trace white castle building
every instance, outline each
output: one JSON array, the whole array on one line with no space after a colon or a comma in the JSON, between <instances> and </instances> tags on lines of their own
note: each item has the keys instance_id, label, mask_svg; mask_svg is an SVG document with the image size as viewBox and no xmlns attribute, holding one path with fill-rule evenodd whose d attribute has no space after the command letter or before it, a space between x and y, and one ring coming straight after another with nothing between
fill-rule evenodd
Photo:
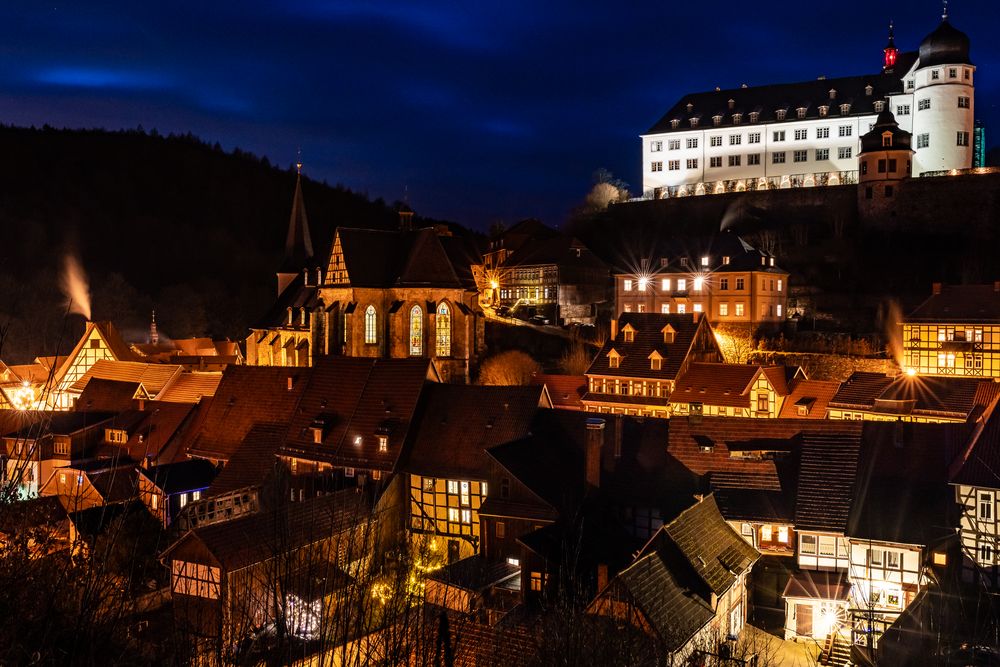
<instances>
[{"instance_id":1,"label":"white castle building","mask_svg":"<svg viewBox=\"0 0 1000 667\"><path fill-rule=\"evenodd\" d=\"M921 42L917 52L899 52L895 46L891 24L881 72L865 75L714 91L686 95L642 136L643 196L656 198L749 190L857 183L860 138L874 127L879 112L891 111L902 130L913 134L912 176L973 166L974 97L975 68L969 57L969 38L949 23L946 10L940 25Z\"/></svg>"}]
</instances>

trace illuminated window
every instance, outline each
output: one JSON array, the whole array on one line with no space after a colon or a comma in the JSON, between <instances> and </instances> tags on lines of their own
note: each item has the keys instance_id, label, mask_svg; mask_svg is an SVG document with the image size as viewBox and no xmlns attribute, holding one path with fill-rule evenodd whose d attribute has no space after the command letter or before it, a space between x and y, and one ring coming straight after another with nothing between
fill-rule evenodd
<instances>
[{"instance_id":1,"label":"illuminated window","mask_svg":"<svg viewBox=\"0 0 1000 667\"><path fill-rule=\"evenodd\" d=\"M815 555L817 547L817 539L815 535L800 535L800 553L804 555Z\"/></svg>"},{"instance_id":2,"label":"illuminated window","mask_svg":"<svg viewBox=\"0 0 1000 667\"><path fill-rule=\"evenodd\" d=\"M777 283L777 291L782 291L783 285L783 280L778 278Z\"/></svg>"},{"instance_id":3,"label":"illuminated window","mask_svg":"<svg viewBox=\"0 0 1000 667\"><path fill-rule=\"evenodd\" d=\"M436 356L441 357L447 357L451 356L451 321L450 308L446 303L442 302L437 309L436 321L435 325L436 333Z\"/></svg>"},{"instance_id":4,"label":"illuminated window","mask_svg":"<svg viewBox=\"0 0 1000 667\"><path fill-rule=\"evenodd\" d=\"M784 526L779 526L778 531L778 541L784 544L787 544L789 539L788 528Z\"/></svg>"},{"instance_id":5,"label":"illuminated window","mask_svg":"<svg viewBox=\"0 0 1000 667\"><path fill-rule=\"evenodd\" d=\"M412 356L420 356L423 351L423 312L419 305L414 305L410 312L409 323L410 327L409 346L409 354Z\"/></svg>"},{"instance_id":6,"label":"illuminated window","mask_svg":"<svg viewBox=\"0 0 1000 667\"><path fill-rule=\"evenodd\" d=\"M677 307L677 313L680 314L685 314L686 312L686 305L684 304L678 304Z\"/></svg>"},{"instance_id":7,"label":"illuminated window","mask_svg":"<svg viewBox=\"0 0 1000 667\"><path fill-rule=\"evenodd\" d=\"M643 277L638 279L638 291L646 291L647 286L649 282L648 278Z\"/></svg>"},{"instance_id":8,"label":"illuminated window","mask_svg":"<svg viewBox=\"0 0 1000 667\"><path fill-rule=\"evenodd\" d=\"M378 444L379 452L387 452L388 446L388 437L384 435L378 435Z\"/></svg>"},{"instance_id":9,"label":"illuminated window","mask_svg":"<svg viewBox=\"0 0 1000 667\"><path fill-rule=\"evenodd\" d=\"M509 557L506 559L507 563L516 567L519 567L520 563L519 564L519 559L513 557Z\"/></svg>"},{"instance_id":10,"label":"illuminated window","mask_svg":"<svg viewBox=\"0 0 1000 667\"><path fill-rule=\"evenodd\" d=\"M729 312L728 303L719 303L719 316L724 317L728 316Z\"/></svg>"},{"instance_id":11,"label":"illuminated window","mask_svg":"<svg viewBox=\"0 0 1000 667\"><path fill-rule=\"evenodd\" d=\"M470 506L470 486L468 481L461 481L459 485L460 491L460 504L464 506Z\"/></svg>"},{"instance_id":12,"label":"illuminated window","mask_svg":"<svg viewBox=\"0 0 1000 667\"><path fill-rule=\"evenodd\" d=\"M886 568L891 569L901 569L901 553L896 551L886 550L885 555L885 560Z\"/></svg>"},{"instance_id":13,"label":"illuminated window","mask_svg":"<svg viewBox=\"0 0 1000 667\"><path fill-rule=\"evenodd\" d=\"M700 303L695 303L693 307L693 312L698 313L702 312L702 304Z\"/></svg>"},{"instance_id":14,"label":"illuminated window","mask_svg":"<svg viewBox=\"0 0 1000 667\"><path fill-rule=\"evenodd\" d=\"M172 564L172 592L179 594L214 599L219 598L221 575L220 568L194 563L174 560Z\"/></svg>"},{"instance_id":15,"label":"illuminated window","mask_svg":"<svg viewBox=\"0 0 1000 667\"><path fill-rule=\"evenodd\" d=\"M450 494L455 494L457 495L459 491L458 481L452 480L447 480L447 492Z\"/></svg>"},{"instance_id":16,"label":"illuminated window","mask_svg":"<svg viewBox=\"0 0 1000 667\"><path fill-rule=\"evenodd\" d=\"M434 478L423 478L422 483L422 488L424 492L430 492L434 491L435 483Z\"/></svg>"},{"instance_id":17,"label":"illuminated window","mask_svg":"<svg viewBox=\"0 0 1000 667\"><path fill-rule=\"evenodd\" d=\"M670 305L665 303L661 305L661 313L664 314L669 314L670 312Z\"/></svg>"},{"instance_id":18,"label":"illuminated window","mask_svg":"<svg viewBox=\"0 0 1000 667\"><path fill-rule=\"evenodd\" d=\"M771 541L772 537L772 529L770 525L763 525L761 528L761 542L767 542Z\"/></svg>"},{"instance_id":19,"label":"illuminated window","mask_svg":"<svg viewBox=\"0 0 1000 667\"><path fill-rule=\"evenodd\" d=\"M179 494L179 505L181 508L185 507L188 501L188 494L186 493L183 493Z\"/></svg>"},{"instance_id":20,"label":"illuminated window","mask_svg":"<svg viewBox=\"0 0 1000 667\"><path fill-rule=\"evenodd\" d=\"M505 538L505 523L501 521L497 521L495 525L495 536L500 539Z\"/></svg>"},{"instance_id":21,"label":"illuminated window","mask_svg":"<svg viewBox=\"0 0 1000 667\"><path fill-rule=\"evenodd\" d=\"M704 279L701 277L697 277L693 279L693 287L694 291L701 291L703 287L704 283Z\"/></svg>"},{"instance_id":22,"label":"illuminated window","mask_svg":"<svg viewBox=\"0 0 1000 667\"><path fill-rule=\"evenodd\" d=\"M776 316L781 317L782 315L782 305L777 303L776 308Z\"/></svg>"},{"instance_id":23,"label":"illuminated window","mask_svg":"<svg viewBox=\"0 0 1000 667\"><path fill-rule=\"evenodd\" d=\"M471 510L463 509L461 512L461 522L465 524L471 524Z\"/></svg>"},{"instance_id":24,"label":"illuminated window","mask_svg":"<svg viewBox=\"0 0 1000 667\"><path fill-rule=\"evenodd\" d=\"M994 513L994 503L993 494L989 492L979 492L979 498L977 518L984 521L992 521Z\"/></svg>"},{"instance_id":25,"label":"illuminated window","mask_svg":"<svg viewBox=\"0 0 1000 667\"><path fill-rule=\"evenodd\" d=\"M365 344L377 344L377 317L375 308L373 305L369 305L366 309L364 318L365 334Z\"/></svg>"},{"instance_id":26,"label":"illuminated window","mask_svg":"<svg viewBox=\"0 0 1000 667\"><path fill-rule=\"evenodd\" d=\"M608 358L609 360L609 368L619 368L620 362L620 357L616 355L612 356L610 354Z\"/></svg>"},{"instance_id":27,"label":"illuminated window","mask_svg":"<svg viewBox=\"0 0 1000 667\"><path fill-rule=\"evenodd\" d=\"M669 278L665 278L661 280L661 289L664 291L669 291L671 288L671 281Z\"/></svg>"},{"instance_id":28,"label":"illuminated window","mask_svg":"<svg viewBox=\"0 0 1000 667\"><path fill-rule=\"evenodd\" d=\"M201 490L192 492L192 501L199 501L201 497Z\"/></svg>"},{"instance_id":29,"label":"illuminated window","mask_svg":"<svg viewBox=\"0 0 1000 667\"><path fill-rule=\"evenodd\" d=\"M531 591L536 592L540 592L542 589L542 574L539 572L530 572L530 587Z\"/></svg>"},{"instance_id":30,"label":"illuminated window","mask_svg":"<svg viewBox=\"0 0 1000 667\"><path fill-rule=\"evenodd\" d=\"M632 291L633 287L633 281L630 279L624 279L623 284L623 290L626 291Z\"/></svg>"},{"instance_id":31,"label":"illuminated window","mask_svg":"<svg viewBox=\"0 0 1000 667\"><path fill-rule=\"evenodd\" d=\"M448 521L454 523L458 523L460 519L460 516L458 508L448 508Z\"/></svg>"},{"instance_id":32,"label":"illuminated window","mask_svg":"<svg viewBox=\"0 0 1000 667\"><path fill-rule=\"evenodd\" d=\"M760 392L757 397L757 412L768 412L770 406L769 397L768 393Z\"/></svg>"},{"instance_id":33,"label":"illuminated window","mask_svg":"<svg viewBox=\"0 0 1000 667\"><path fill-rule=\"evenodd\" d=\"M682 278L681 279L677 279L677 290L680 291L685 291L687 288L687 280Z\"/></svg>"},{"instance_id":34,"label":"illuminated window","mask_svg":"<svg viewBox=\"0 0 1000 667\"><path fill-rule=\"evenodd\" d=\"M744 316L745 309L743 303L735 303L735 316L740 317Z\"/></svg>"},{"instance_id":35,"label":"illuminated window","mask_svg":"<svg viewBox=\"0 0 1000 667\"><path fill-rule=\"evenodd\" d=\"M662 359L658 357L653 357L651 360L651 370L661 370L662 364Z\"/></svg>"},{"instance_id":36,"label":"illuminated window","mask_svg":"<svg viewBox=\"0 0 1000 667\"><path fill-rule=\"evenodd\" d=\"M634 332L631 328L627 328L623 330L624 342L634 342Z\"/></svg>"}]
</instances>

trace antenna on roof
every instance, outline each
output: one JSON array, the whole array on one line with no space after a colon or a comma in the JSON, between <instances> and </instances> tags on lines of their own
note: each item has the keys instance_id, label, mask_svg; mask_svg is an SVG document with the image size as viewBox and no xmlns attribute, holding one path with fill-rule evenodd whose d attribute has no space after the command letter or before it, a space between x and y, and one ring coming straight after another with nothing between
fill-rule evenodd
<instances>
[{"instance_id":1,"label":"antenna on roof","mask_svg":"<svg viewBox=\"0 0 1000 667\"><path fill-rule=\"evenodd\" d=\"M948 0L942 0L943 2L943 7L942 20L947 22L948 18Z\"/></svg>"}]
</instances>

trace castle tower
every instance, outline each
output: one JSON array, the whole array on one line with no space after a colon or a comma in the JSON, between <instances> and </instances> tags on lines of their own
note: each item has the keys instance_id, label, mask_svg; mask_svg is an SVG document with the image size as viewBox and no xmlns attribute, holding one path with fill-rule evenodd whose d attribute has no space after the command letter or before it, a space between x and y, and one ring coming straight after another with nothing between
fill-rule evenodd
<instances>
[{"instance_id":1,"label":"castle tower","mask_svg":"<svg viewBox=\"0 0 1000 667\"><path fill-rule=\"evenodd\" d=\"M887 109L880 112L872 129L861 137L861 148L858 156L859 166L859 210L864 214L877 215L892 207L893 198L897 195L900 184L911 175L913 154L911 133L900 128L892 112Z\"/></svg>"},{"instance_id":2,"label":"castle tower","mask_svg":"<svg viewBox=\"0 0 1000 667\"><path fill-rule=\"evenodd\" d=\"M918 67L915 71L912 133L915 152L912 173L918 176L925 172L971 168L973 154L972 141L974 130L974 82L975 66L971 63L969 37L949 24L946 2L940 25L922 41L919 47Z\"/></svg>"},{"instance_id":3,"label":"castle tower","mask_svg":"<svg viewBox=\"0 0 1000 667\"><path fill-rule=\"evenodd\" d=\"M886 46L883 50L883 73L893 73L898 55L898 50L895 45L894 40L894 27L892 22L890 21L888 37L888 42Z\"/></svg>"},{"instance_id":4,"label":"castle tower","mask_svg":"<svg viewBox=\"0 0 1000 667\"><path fill-rule=\"evenodd\" d=\"M285 256L282 264L277 273L278 283L278 294L280 295L299 273L312 267L313 261L313 250L306 211L302 194L301 179L302 161L296 163L297 171L297 176L285 247Z\"/></svg>"}]
</instances>

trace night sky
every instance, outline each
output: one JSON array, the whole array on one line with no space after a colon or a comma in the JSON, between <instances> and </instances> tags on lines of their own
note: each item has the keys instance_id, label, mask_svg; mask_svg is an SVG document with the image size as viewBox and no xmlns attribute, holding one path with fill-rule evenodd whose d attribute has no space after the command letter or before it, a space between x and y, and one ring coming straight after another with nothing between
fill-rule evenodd
<instances>
[{"instance_id":1,"label":"night sky","mask_svg":"<svg viewBox=\"0 0 1000 667\"><path fill-rule=\"evenodd\" d=\"M942 4L934 0L790 3L781 8L757 3L618 2L579 0L423 3L418 0L242 1L203 0L197 3L105 2L68 3L5 2L0 27L0 122L20 125L157 129L161 132L192 133L230 149L238 146L285 166L292 163L300 145L308 175L392 201L405 196L418 212L483 228L498 219L509 223L530 215L558 225L587 192L595 169L605 168L640 190L639 134L647 129L685 92L873 72L879 70L888 20L895 19L897 46L910 51L938 24ZM970 36L977 73L976 116L987 124L988 146L1000 142L1000 12L994 2L955 0L950 5L951 22Z\"/></svg>"}]
</instances>

